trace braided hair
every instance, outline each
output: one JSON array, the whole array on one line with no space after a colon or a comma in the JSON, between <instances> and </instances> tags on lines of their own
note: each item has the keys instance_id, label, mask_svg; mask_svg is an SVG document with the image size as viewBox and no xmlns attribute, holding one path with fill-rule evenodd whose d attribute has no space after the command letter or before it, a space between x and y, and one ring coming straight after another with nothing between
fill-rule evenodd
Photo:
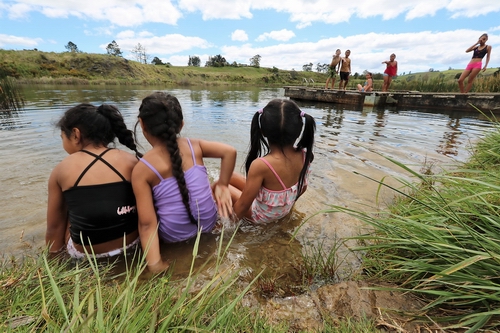
<instances>
[{"instance_id":1,"label":"braided hair","mask_svg":"<svg viewBox=\"0 0 500 333\"><path fill-rule=\"evenodd\" d=\"M91 104L83 103L72 108L68 109L55 125L64 132L67 137L71 136L73 128L78 128L81 134L83 143L86 144L91 143L95 146L101 145L106 147L117 138L124 145L135 152L137 158L143 156L138 151L133 136L133 132L126 127L124 120L120 112L115 106L104 104L98 107Z\"/></svg>"},{"instance_id":2,"label":"braided hair","mask_svg":"<svg viewBox=\"0 0 500 333\"><path fill-rule=\"evenodd\" d=\"M188 213L191 223L198 224L192 213L189 204L189 192L186 183L182 166L182 160L179 149L177 139L181 129L183 120L182 108L177 98L169 94L162 92L156 92L143 99L139 111L139 117L148 134L161 140L167 149L171 159L173 175L177 181L183 203Z\"/></svg>"}]
</instances>

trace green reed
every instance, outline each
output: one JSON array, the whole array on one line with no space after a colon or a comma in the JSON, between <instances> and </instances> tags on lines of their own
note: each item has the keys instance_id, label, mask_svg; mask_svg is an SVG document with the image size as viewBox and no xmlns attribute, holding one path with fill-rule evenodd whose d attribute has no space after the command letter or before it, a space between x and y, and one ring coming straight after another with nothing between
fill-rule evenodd
<instances>
[{"instance_id":1,"label":"green reed","mask_svg":"<svg viewBox=\"0 0 500 333\"><path fill-rule=\"evenodd\" d=\"M20 88L11 77L5 77L0 79L0 111L4 110L9 111L13 111L22 109L25 105L25 101Z\"/></svg>"},{"instance_id":2,"label":"green reed","mask_svg":"<svg viewBox=\"0 0 500 333\"><path fill-rule=\"evenodd\" d=\"M427 304L418 315L425 319L424 315L430 316L436 322L445 322L448 329L466 328L468 332L474 332L481 328L491 328L500 326L500 174L499 155L500 128L477 143L473 156L458 169L437 174L419 173L396 161L388 159L408 172L416 181L412 182L399 178L400 187L387 185L383 180L370 179L379 183L379 187L388 187L400 196L386 211L374 213L360 212L333 205L330 212L343 211L356 217L374 227L374 232L356 237L360 245L356 250L365 252L364 270L369 276L397 284L397 289L416 293L427 299Z\"/></svg>"}]
</instances>

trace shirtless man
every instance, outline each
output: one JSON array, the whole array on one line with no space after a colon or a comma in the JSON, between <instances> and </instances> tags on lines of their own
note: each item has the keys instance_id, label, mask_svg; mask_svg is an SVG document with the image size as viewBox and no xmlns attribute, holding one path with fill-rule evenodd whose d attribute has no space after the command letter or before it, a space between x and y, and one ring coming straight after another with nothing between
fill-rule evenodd
<instances>
[{"instance_id":1,"label":"shirtless man","mask_svg":"<svg viewBox=\"0 0 500 333\"><path fill-rule=\"evenodd\" d=\"M335 54L332 59L331 63L329 66L327 75L328 75L325 86L325 89L328 89L328 85L331 80L331 89L334 89L334 86L336 78L336 74L339 72L341 57L340 58L341 50L337 49Z\"/></svg>"},{"instance_id":2,"label":"shirtless man","mask_svg":"<svg viewBox=\"0 0 500 333\"><path fill-rule=\"evenodd\" d=\"M349 58L350 52L350 50L346 50L345 53L345 57L341 58L340 77L339 89L344 90L345 90L346 87L349 80L349 76L351 72L351 59Z\"/></svg>"}]
</instances>

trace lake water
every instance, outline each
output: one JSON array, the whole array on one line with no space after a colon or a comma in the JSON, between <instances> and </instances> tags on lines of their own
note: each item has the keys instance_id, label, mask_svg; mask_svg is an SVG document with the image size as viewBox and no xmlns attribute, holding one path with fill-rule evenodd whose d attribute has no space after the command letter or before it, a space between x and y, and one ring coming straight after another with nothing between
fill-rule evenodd
<instances>
[{"instance_id":1,"label":"lake water","mask_svg":"<svg viewBox=\"0 0 500 333\"><path fill-rule=\"evenodd\" d=\"M380 180L386 176L389 183L398 184L393 178L410 176L382 156L389 156L419 171L423 165L432 165L436 168L450 168L458 161L466 161L472 143L493 129L493 125L476 114L432 111L363 108L306 102L298 102L302 109L316 118L317 128L315 155L308 190L297 203L294 212L289 219L263 227L244 226L237 234L227 256L233 266L243 268L250 273L267 267L273 276L293 274L295 262L306 246L322 243L326 251L338 241L361 232L364 227L345 214L333 213L314 214L334 204L352 208L373 209L390 201L395 194L384 190L376 201L377 184L362 175ZM82 102L95 104L108 103L116 105L121 111L128 126L134 127L141 99L153 91L166 90L177 97L183 107L185 126L181 134L185 136L225 142L234 146L238 152L236 171L243 172L243 164L248 146L250 122L254 112L274 98L283 98L283 89L239 88L176 88L154 87L35 86L24 88L27 104L24 110L12 113L0 113L0 182L1 186L0 235L0 252L5 256L19 256L41 251L44 245L48 177L55 165L67 155L61 146L60 132L53 125L66 109ZM192 244L178 244L162 248L163 256L176 260L179 272L187 268L190 261ZM218 235L204 237L199 256L208 258L215 252ZM212 177L216 177L218 164L208 159L206 164ZM290 242L290 234L308 217L311 217L299 231L296 240ZM143 151L150 148L142 137Z\"/></svg>"}]
</instances>

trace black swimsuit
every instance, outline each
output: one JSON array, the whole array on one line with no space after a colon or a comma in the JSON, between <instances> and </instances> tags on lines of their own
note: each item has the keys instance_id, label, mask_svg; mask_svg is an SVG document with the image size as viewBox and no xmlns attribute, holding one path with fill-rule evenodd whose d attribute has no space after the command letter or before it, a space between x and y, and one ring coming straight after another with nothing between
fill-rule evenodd
<instances>
[{"instance_id":1,"label":"black swimsuit","mask_svg":"<svg viewBox=\"0 0 500 333\"><path fill-rule=\"evenodd\" d=\"M474 49L472 58L478 58L482 59L487 54L487 50L488 46L486 44L483 49L479 50L479 46Z\"/></svg>"},{"instance_id":2,"label":"black swimsuit","mask_svg":"<svg viewBox=\"0 0 500 333\"><path fill-rule=\"evenodd\" d=\"M82 245L99 244L123 237L124 235L136 231L138 227L138 217L136 207L136 202L131 183L124 178L114 167L101 157L111 149L111 148L98 155L84 150L80 150L95 157L95 160L90 163L80 175L76 181L73 187L63 192L64 197L67 205L70 225L70 235L73 243ZM78 186L79 182L86 173L98 160L104 163L116 173L123 180L118 182L93 185Z\"/></svg>"}]
</instances>

